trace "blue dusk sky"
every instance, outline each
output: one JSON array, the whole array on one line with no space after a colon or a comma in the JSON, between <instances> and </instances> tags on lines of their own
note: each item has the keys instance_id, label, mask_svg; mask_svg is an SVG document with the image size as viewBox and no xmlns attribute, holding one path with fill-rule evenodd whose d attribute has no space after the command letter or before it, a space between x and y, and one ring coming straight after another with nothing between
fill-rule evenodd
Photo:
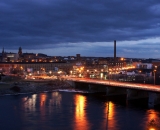
<instances>
[{"instance_id":1,"label":"blue dusk sky","mask_svg":"<svg viewBox=\"0 0 160 130\"><path fill-rule=\"evenodd\" d=\"M23 52L34 53L43 53L52 56L74 56L77 54L81 54L81 56L90 56L113 57L113 52L114 40L117 40L117 57L140 58L160 58L160 0L0 0L0 46L8 52L18 52L18 48L21 47Z\"/></svg>"}]
</instances>

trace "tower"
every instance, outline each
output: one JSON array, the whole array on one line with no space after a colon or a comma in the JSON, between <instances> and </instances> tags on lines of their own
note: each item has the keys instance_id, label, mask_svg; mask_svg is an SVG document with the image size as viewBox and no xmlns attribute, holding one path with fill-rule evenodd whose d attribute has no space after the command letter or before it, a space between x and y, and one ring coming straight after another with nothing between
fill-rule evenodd
<instances>
[{"instance_id":1,"label":"tower","mask_svg":"<svg viewBox=\"0 0 160 130\"><path fill-rule=\"evenodd\" d=\"M20 57L22 54L22 49L23 48L19 47L19 50L18 53Z\"/></svg>"},{"instance_id":2,"label":"tower","mask_svg":"<svg viewBox=\"0 0 160 130\"><path fill-rule=\"evenodd\" d=\"M3 63L5 55L4 48L4 46L2 50L2 55L1 60Z\"/></svg>"},{"instance_id":3,"label":"tower","mask_svg":"<svg viewBox=\"0 0 160 130\"><path fill-rule=\"evenodd\" d=\"M78 61L82 60L81 59L81 55L80 54L76 54L77 60Z\"/></svg>"},{"instance_id":4,"label":"tower","mask_svg":"<svg viewBox=\"0 0 160 130\"><path fill-rule=\"evenodd\" d=\"M2 53L3 55L4 53L4 48L3 46Z\"/></svg>"},{"instance_id":5,"label":"tower","mask_svg":"<svg viewBox=\"0 0 160 130\"><path fill-rule=\"evenodd\" d=\"M116 66L116 40L114 40L114 66Z\"/></svg>"}]
</instances>

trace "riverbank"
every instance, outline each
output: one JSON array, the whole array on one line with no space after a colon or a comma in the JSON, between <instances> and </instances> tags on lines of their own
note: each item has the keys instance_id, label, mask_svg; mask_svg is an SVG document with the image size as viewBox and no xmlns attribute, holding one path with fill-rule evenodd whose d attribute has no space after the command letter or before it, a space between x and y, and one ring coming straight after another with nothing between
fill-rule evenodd
<instances>
[{"instance_id":1,"label":"riverbank","mask_svg":"<svg viewBox=\"0 0 160 130\"><path fill-rule=\"evenodd\" d=\"M37 81L39 80L33 81L35 80L30 81L32 80L23 80L16 82L11 82L9 83L5 82L1 82L0 85L0 95L13 94L13 95L23 93L38 93L46 91L54 91L59 89L63 90L61 89L72 89L71 85L66 82L67 81L63 81L56 79L54 80L43 80L43 81L41 80Z\"/></svg>"}]
</instances>

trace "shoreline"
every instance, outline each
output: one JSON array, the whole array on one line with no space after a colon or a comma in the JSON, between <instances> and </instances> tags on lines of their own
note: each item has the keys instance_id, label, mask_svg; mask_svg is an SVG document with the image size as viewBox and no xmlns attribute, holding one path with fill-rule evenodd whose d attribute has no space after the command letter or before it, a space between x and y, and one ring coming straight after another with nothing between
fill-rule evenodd
<instances>
[{"instance_id":1,"label":"shoreline","mask_svg":"<svg viewBox=\"0 0 160 130\"><path fill-rule=\"evenodd\" d=\"M10 83L4 82L1 84L0 85L0 96L6 95L10 95L25 94L32 93L49 92L61 90L70 90L68 89L72 90L73 88L72 86L65 81L55 80L46 81L42 81L38 82L39 81L34 81L22 80L22 81ZM6 84L6 88L5 86Z\"/></svg>"}]
</instances>

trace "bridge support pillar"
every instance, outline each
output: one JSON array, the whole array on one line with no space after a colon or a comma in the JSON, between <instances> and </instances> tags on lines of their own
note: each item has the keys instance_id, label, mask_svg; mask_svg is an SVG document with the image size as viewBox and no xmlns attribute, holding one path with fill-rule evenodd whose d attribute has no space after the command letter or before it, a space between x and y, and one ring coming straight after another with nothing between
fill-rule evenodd
<instances>
[{"instance_id":1,"label":"bridge support pillar","mask_svg":"<svg viewBox=\"0 0 160 130\"><path fill-rule=\"evenodd\" d=\"M106 96L120 95L122 95L126 94L126 89L122 88L112 87L106 87Z\"/></svg>"},{"instance_id":2,"label":"bridge support pillar","mask_svg":"<svg viewBox=\"0 0 160 130\"><path fill-rule=\"evenodd\" d=\"M148 92L140 90L128 89L127 90L127 100L131 100L143 98L147 98L148 96Z\"/></svg>"},{"instance_id":3,"label":"bridge support pillar","mask_svg":"<svg viewBox=\"0 0 160 130\"><path fill-rule=\"evenodd\" d=\"M88 84L89 92L92 92L92 88L91 84Z\"/></svg>"},{"instance_id":4,"label":"bridge support pillar","mask_svg":"<svg viewBox=\"0 0 160 130\"><path fill-rule=\"evenodd\" d=\"M76 88L76 85L74 81L67 81L67 83L68 83L74 88Z\"/></svg>"},{"instance_id":5,"label":"bridge support pillar","mask_svg":"<svg viewBox=\"0 0 160 130\"><path fill-rule=\"evenodd\" d=\"M149 92L148 106L148 107L152 108L156 105L160 104L160 94L158 93L153 92Z\"/></svg>"}]
</instances>

